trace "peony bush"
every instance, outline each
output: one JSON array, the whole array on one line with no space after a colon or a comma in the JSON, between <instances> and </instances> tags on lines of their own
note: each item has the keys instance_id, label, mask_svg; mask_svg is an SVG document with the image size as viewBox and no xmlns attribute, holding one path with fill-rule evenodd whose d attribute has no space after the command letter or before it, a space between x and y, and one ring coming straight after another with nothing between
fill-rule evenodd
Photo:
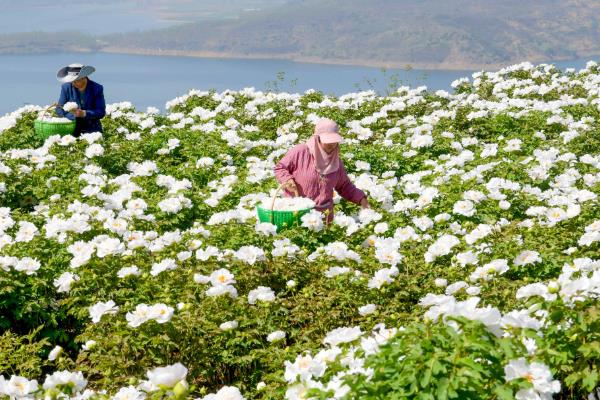
<instances>
[{"instance_id":1,"label":"peony bush","mask_svg":"<svg viewBox=\"0 0 600 400\"><path fill-rule=\"evenodd\" d=\"M585 69L560 71L551 65L516 64L496 72L481 72L453 83L454 93L405 87L386 97L369 91L333 97L311 89L303 94L265 93L251 88L219 93L194 90L167 103L165 116L153 108L140 112L128 102L108 105L104 133L37 139L32 125L42 107L26 106L0 119L0 396L13 398L198 399L418 398L427 399L597 399L600 351L600 207L600 65L590 61ZM274 225L258 222L255 206L269 203L277 188L272 168L288 149L310 137L316 119L328 117L340 123L345 141L340 152L353 182L368 194L372 209L362 210L338 198L333 222L327 225L316 210L303 216L300 225L277 232ZM283 201L277 207L285 210L298 204Z\"/></svg>"}]
</instances>

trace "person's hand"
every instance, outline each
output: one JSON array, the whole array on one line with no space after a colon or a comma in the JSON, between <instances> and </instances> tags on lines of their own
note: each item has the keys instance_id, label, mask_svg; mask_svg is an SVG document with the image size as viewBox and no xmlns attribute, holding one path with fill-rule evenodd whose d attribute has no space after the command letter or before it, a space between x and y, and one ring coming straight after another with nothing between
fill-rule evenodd
<instances>
[{"instance_id":1,"label":"person's hand","mask_svg":"<svg viewBox=\"0 0 600 400\"><path fill-rule=\"evenodd\" d=\"M370 206L367 197L363 197L360 202L360 204L361 208L370 208Z\"/></svg>"},{"instance_id":2,"label":"person's hand","mask_svg":"<svg viewBox=\"0 0 600 400\"><path fill-rule=\"evenodd\" d=\"M84 110L78 109L74 111L73 110L73 114L78 118L85 118L86 114L86 111Z\"/></svg>"},{"instance_id":3,"label":"person's hand","mask_svg":"<svg viewBox=\"0 0 600 400\"><path fill-rule=\"evenodd\" d=\"M294 194L297 198L299 195L299 191L297 186L296 183L293 178L288 179L283 185L283 188L289 192L294 193Z\"/></svg>"}]
</instances>

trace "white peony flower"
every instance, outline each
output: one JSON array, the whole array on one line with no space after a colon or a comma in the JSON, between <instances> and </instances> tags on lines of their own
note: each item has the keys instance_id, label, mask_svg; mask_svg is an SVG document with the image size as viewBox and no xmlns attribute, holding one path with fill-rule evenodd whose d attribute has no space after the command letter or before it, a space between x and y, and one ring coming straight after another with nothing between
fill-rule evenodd
<instances>
[{"instance_id":1,"label":"white peony flower","mask_svg":"<svg viewBox=\"0 0 600 400\"><path fill-rule=\"evenodd\" d=\"M79 109L79 105L75 102L66 102L62 107L64 111L68 112L72 112L78 109Z\"/></svg>"},{"instance_id":2,"label":"white peony flower","mask_svg":"<svg viewBox=\"0 0 600 400\"><path fill-rule=\"evenodd\" d=\"M94 305L89 307L88 309L90 317L93 323L97 323L101 321L102 316L106 314L110 314L114 315L118 312L119 308L112 299L106 302L98 302Z\"/></svg>"},{"instance_id":3,"label":"white peony flower","mask_svg":"<svg viewBox=\"0 0 600 400\"><path fill-rule=\"evenodd\" d=\"M56 359L63 350L63 348L62 347L57 345L51 350L48 356L48 360L51 361L57 360Z\"/></svg>"},{"instance_id":4,"label":"white peony flower","mask_svg":"<svg viewBox=\"0 0 600 400\"><path fill-rule=\"evenodd\" d=\"M146 398L146 394L133 386L121 387L118 392L113 396L111 400L143 400Z\"/></svg>"},{"instance_id":5,"label":"white peony flower","mask_svg":"<svg viewBox=\"0 0 600 400\"><path fill-rule=\"evenodd\" d=\"M244 398L240 392L238 388L230 386L224 386L217 392L213 394L210 394L202 398L201 400L244 400Z\"/></svg>"},{"instance_id":6,"label":"white peony flower","mask_svg":"<svg viewBox=\"0 0 600 400\"><path fill-rule=\"evenodd\" d=\"M363 333L359 327L341 327L343 328L338 328L331 331L327 334L322 343L328 344L331 346L337 346L343 343L349 343L354 341L361 337Z\"/></svg>"},{"instance_id":7,"label":"white peony flower","mask_svg":"<svg viewBox=\"0 0 600 400\"><path fill-rule=\"evenodd\" d=\"M12 399L29 399L34 397L30 395L37 391L39 387L37 380L29 380L23 377L13 375L9 380L4 382L3 378L0 374L0 394L4 394L8 396Z\"/></svg>"},{"instance_id":8,"label":"white peony flower","mask_svg":"<svg viewBox=\"0 0 600 400\"><path fill-rule=\"evenodd\" d=\"M286 335L287 334L283 331L274 331L267 336L267 341L270 342L274 342L279 341L285 339Z\"/></svg>"},{"instance_id":9,"label":"white peony flower","mask_svg":"<svg viewBox=\"0 0 600 400\"><path fill-rule=\"evenodd\" d=\"M536 251L523 251L514 259L513 264L517 266L519 266L537 263L541 262L542 260L538 252Z\"/></svg>"},{"instance_id":10,"label":"white peony flower","mask_svg":"<svg viewBox=\"0 0 600 400\"><path fill-rule=\"evenodd\" d=\"M236 329L238 326L238 321L234 320L230 321L228 321L220 324L219 327L221 330L226 331Z\"/></svg>"},{"instance_id":11,"label":"white peony flower","mask_svg":"<svg viewBox=\"0 0 600 400\"><path fill-rule=\"evenodd\" d=\"M79 276L67 271L62 274L53 282L59 293L65 292L69 292L73 283L79 280Z\"/></svg>"},{"instance_id":12,"label":"white peony flower","mask_svg":"<svg viewBox=\"0 0 600 400\"><path fill-rule=\"evenodd\" d=\"M312 231L318 232L322 230L324 226L323 215L320 211L312 210L308 213L304 214L301 218L302 226L307 228Z\"/></svg>"},{"instance_id":13,"label":"white peony flower","mask_svg":"<svg viewBox=\"0 0 600 400\"><path fill-rule=\"evenodd\" d=\"M44 390L55 388L65 385L72 385L73 392L79 392L83 390L87 384L87 380L83 376L82 372L71 372L65 370L61 371L56 371L51 375L47 376L44 382L43 387Z\"/></svg>"},{"instance_id":14,"label":"white peony flower","mask_svg":"<svg viewBox=\"0 0 600 400\"><path fill-rule=\"evenodd\" d=\"M453 213L463 215L469 217L474 215L476 211L474 205L471 201L467 200L460 200L462 201L457 201L454 205L453 209Z\"/></svg>"},{"instance_id":15,"label":"white peony flower","mask_svg":"<svg viewBox=\"0 0 600 400\"><path fill-rule=\"evenodd\" d=\"M254 304L257 302L255 301L271 302L275 300L275 294L273 290L269 287L259 286L258 288L253 290L249 292L248 297L248 304Z\"/></svg>"},{"instance_id":16,"label":"white peony flower","mask_svg":"<svg viewBox=\"0 0 600 400\"><path fill-rule=\"evenodd\" d=\"M364 316L369 315L375 312L377 307L375 304L368 304L358 308L358 311L361 316Z\"/></svg>"},{"instance_id":17,"label":"white peony flower","mask_svg":"<svg viewBox=\"0 0 600 400\"><path fill-rule=\"evenodd\" d=\"M159 367L147 372L147 376L149 381L154 385L159 386L163 386L168 388L172 388L180 382L185 382L186 377L188 372L187 368L180 363L177 363L172 365L164 367Z\"/></svg>"},{"instance_id":18,"label":"white peony flower","mask_svg":"<svg viewBox=\"0 0 600 400\"><path fill-rule=\"evenodd\" d=\"M524 358L512 360L504 367L506 381L509 382L516 379L524 379L534 386L530 389L522 389L518 391L515 397L517 400L521 400L537 398L550 399L554 393L560 392L561 386L559 380L553 380L552 374L548 366L539 362L535 362L528 364Z\"/></svg>"}]
</instances>

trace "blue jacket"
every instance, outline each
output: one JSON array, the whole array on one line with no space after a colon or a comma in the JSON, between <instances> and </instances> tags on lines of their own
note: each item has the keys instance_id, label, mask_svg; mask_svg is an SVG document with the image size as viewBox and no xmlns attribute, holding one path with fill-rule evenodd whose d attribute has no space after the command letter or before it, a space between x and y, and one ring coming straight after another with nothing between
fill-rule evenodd
<instances>
[{"instance_id":1,"label":"blue jacket","mask_svg":"<svg viewBox=\"0 0 600 400\"><path fill-rule=\"evenodd\" d=\"M70 83L66 83L61 86L61 91L58 103L60 107L56 108L56 115L76 121L75 136L79 136L81 133L102 132L102 126L99 120L106 115L106 109L103 91L103 86L97 83L88 79L88 83L82 97L79 90ZM68 102L75 102L80 105L80 109L87 111L85 118L76 118L72 113L64 111L61 107Z\"/></svg>"}]
</instances>

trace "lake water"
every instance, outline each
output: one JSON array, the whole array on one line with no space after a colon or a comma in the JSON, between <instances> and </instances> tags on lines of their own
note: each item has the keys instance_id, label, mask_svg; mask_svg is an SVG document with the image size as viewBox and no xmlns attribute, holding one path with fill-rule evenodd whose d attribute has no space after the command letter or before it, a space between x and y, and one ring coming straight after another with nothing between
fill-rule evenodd
<instances>
[{"instance_id":1,"label":"lake water","mask_svg":"<svg viewBox=\"0 0 600 400\"><path fill-rule=\"evenodd\" d=\"M384 93L393 75L397 74L404 84L412 86L424 85L433 90L441 89L450 90L452 80L469 75L474 71L434 71L390 69L383 73L381 69L365 67L302 63L278 60L250 60L110 54L105 53L75 54L58 54L30 55L0 55L0 116L27 104L46 105L58 100L60 85L55 78L57 70L70 63L77 62L95 66L97 70L90 78L104 85L107 103L131 101L139 111L153 105L163 111L166 101L186 93L191 89L222 91L226 89L240 90L246 87L254 87L259 90L271 89L279 71L285 73L284 83L278 83L279 91L300 92L313 88L329 94L339 95L360 90L374 89ZM584 68L587 59L555 63L560 68Z\"/></svg>"}]
</instances>

